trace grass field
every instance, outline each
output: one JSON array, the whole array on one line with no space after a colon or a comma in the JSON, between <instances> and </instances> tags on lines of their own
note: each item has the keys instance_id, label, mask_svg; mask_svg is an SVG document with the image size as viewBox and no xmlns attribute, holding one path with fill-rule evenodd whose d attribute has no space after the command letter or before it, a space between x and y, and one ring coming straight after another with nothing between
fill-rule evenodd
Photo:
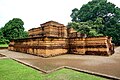
<instances>
[{"instance_id":1,"label":"grass field","mask_svg":"<svg viewBox=\"0 0 120 80\"><path fill-rule=\"evenodd\" d=\"M78 72L73 70L68 69L64 69L66 68L50 73L51 74L43 74L43 73L29 67L19 63L13 60L9 59L1 59L0 62L0 80L106 80L106 79L92 75Z\"/></svg>"},{"instance_id":2,"label":"grass field","mask_svg":"<svg viewBox=\"0 0 120 80\"><path fill-rule=\"evenodd\" d=\"M0 44L0 47L8 47L8 44Z\"/></svg>"}]
</instances>

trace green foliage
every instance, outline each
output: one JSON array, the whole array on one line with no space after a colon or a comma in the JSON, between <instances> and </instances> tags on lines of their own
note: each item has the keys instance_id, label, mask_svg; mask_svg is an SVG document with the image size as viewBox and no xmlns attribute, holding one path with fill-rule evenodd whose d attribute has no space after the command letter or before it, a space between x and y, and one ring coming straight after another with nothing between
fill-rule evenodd
<instances>
[{"instance_id":1,"label":"green foliage","mask_svg":"<svg viewBox=\"0 0 120 80\"><path fill-rule=\"evenodd\" d=\"M27 38L28 36L28 32L26 31L24 31L22 35L24 37L22 38Z\"/></svg>"},{"instance_id":2,"label":"green foliage","mask_svg":"<svg viewBox=\"0 0 120 80\"><path fill-rule=\"evenodd\" d=\"M11 40L9 39L14 39L23 38L29 36L26 34L28 33L24 31L24 26L23 28L24 23L21 19L17 18L13 18L13 19L6 23L4 27L2 29L3 35L6 39Z\"/></svg>"},{"instance_id":3,"label":"green foliage","mask_svg":"<svg viewBox=\"0 0 120 80\"><path fill-rule=\"evenodd\" d=\"M72 27L73 28L78 32L85 34L87 34L89 36L102 36L104 35L100 33L100 31L103 26L101 23L101 21L99 17L97 20L93 22L94 21L80 22L74 22L68 23L68 27Z\"/></svg>"},{"instance_id":4,"label":"green foliage","mask_svg":"<svg viewBox=\"0 0 120 80\"><path fill-rule=\"evenodd\" d=\"M93 26L96 28L98 28L89 32L92 34L96 34L96 32L105 36L107 35L108 36L112 36L113 38L113 42L117 44L120 44L120 32L119 34L120 26L120 8L116 7L117 6L112 3L106 1L108 0L93 0L84 5L79 9L76 8L72 10L72 14L70 15L72 19L72 21L77 22L85 22L90 21L94 22Z\"/></svg>"},{"instance_id":5,"label":"green foliage","mask_svg":"<svg viewBox=\"0 0 120 80\"><path fill-rule=\"evenodd\" d=\"M1 38L0 40L0 44L9 44L9 40L5 39L6 38Z\"/></svg>"},{"instance_id":6,"label":"green foliage","mask_svg":"<svg viewBox=\"0 0 120 80\"><path fill-rule=\"evenodd\" d=\"M3 35L2 29L0 29L0 44L8 44L9 42L9 40L5 39Z\"/></svg>"},{"instance_id":7,"label":"green foliage","mask_svg":"<svg viewBox=\"0 0 120 80\"><path fill-rule=\"evenodd\" d=\"M0 39L3 38L3 33L1 29L0 30Z\"/></svg>"},{"instance_id":8,"label":"green foliage","mask_svg":"<svg viewBox=\"0 0 120 80\"><path fill-rule=\"evenodd\" d=\"M78 31L76 32L81 32L83 34L88 34L90 30L91 26L90 28L87 22L72 22L67 24L69 25L67 26L72 27L76 30Z\"/></svg>"},{"instance_id":9,"label":"green foliage","mask_svg":"<svg viewBox=\"0 0 120 80\"><path fill-rule=\"evenodd\" d=\"M46 75L42 73L39 71L33 69L17 62L13 60L7 59L1 59L0 62L0 80L107 80L107 79L100 77L84 73L83 73L76 71L68 69L62 69L49 74L46 74Z\"/></svg>"}]
</instances>

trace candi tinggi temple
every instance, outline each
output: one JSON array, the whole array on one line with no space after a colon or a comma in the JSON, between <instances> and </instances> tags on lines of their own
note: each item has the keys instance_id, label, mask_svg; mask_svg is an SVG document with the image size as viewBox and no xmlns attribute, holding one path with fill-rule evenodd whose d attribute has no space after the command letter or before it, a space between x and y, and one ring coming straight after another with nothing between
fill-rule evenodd
<instances>
[{"instance_id":1,"label":"candi tinggi temple","mask_svg":"<svg viewBox=\"0 0 120 80\"><path fill-rule=\"evenodd\" d=\"M29 38L19 39L15 39L11 40L8 48L9 50L21 52L31 54L38 55L36 56L49 57L64 54L72 54L89 55L101 55L105 56L112 55L114 52L114 47L112 43L111 42L112 38L107 36L89 37L88 37L84 34L77 32L72 28L68 28L62 24L59 23L54 21L48 21L48 22L41 24L40 27L36 28L33 28L28 31L29 35Z\"/></svg>"}]
</instances>

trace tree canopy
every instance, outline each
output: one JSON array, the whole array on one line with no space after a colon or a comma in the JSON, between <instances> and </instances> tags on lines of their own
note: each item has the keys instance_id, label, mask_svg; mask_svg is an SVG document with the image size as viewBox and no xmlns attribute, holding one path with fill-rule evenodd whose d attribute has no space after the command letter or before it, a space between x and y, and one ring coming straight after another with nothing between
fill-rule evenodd
<instances>
[{"instance_id":1,"label":"tree canopy","mask_svg":"<svg viewBox=\"0 0 120 80\"><path fill-rule=\"evenodd\" d=\"M4 38L2 30L0 28L0 44L8 44L9 42L10 41Z\"/></svg>"},{"instance_id":2,"label":"tree canopy","mask_svg":"<svg viewBox=\"0 0 120 80\"><path fill-rule=\"evenodd\" d=\"M113 38L113 42L116 44L120 44L120 32L119 34L120 26L120 8L116 7L116 5L112 3L107 1L108 0L93 0L89 2L88 3L83 5L80 9L75 8L72 10L72 14L70 15L72 19L72 22L79 23L88 22L86 23L91 22L91 23L87 25L89 26L91 24L92 26L90 27L92 27L89 32L93 32L99 34L101 34L105 36L111 36ZM94 31L93 29L92 25L93 27L94 25Z\"/></svg>"},{"instance_id":3,"label":"tree canopy","mask_svg":"<svg viewBox=\"0 0 120 80\"><path fill-rule=\"evenodd\" d=\"M6 39L11 40L9 39L14 39L23 38L29 36L26 34L28 33L24 31L24 26L23 28L24 23L21 19L17 18L13 18L13 19L6 23L4 27L2 28L1 28L3 35L5 38Z\"/></svg>"},{"instance_id":4,"label":"tree canopy","mask_svg":"<svg viewBox=\"0 0 120 80\"><path fill-rule=\"evenodd\" d=\"M100 33L100 28L103 28L105 26L101 24L102 20L101 18L97 18L99 19L95 19L97 20L93 22L93 21L79 22L72 22L68 23L68 27L72 27L73 28L78 32L82 33L83 34L87 34L87 36L102 36L104 35Z\"/></svg>"}]
</instances>

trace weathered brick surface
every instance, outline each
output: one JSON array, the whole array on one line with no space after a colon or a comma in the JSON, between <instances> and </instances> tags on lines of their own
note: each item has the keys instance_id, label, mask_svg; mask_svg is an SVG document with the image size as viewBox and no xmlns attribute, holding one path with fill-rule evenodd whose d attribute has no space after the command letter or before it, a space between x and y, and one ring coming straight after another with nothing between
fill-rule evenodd
<instances>
[{"instance_id":1,"label":"weathered brick surface","mask_svg":"<svg viewBox=\"0 0 120 80\"><path fill-rule=\"evenodd\" d=\"M72 28L68 28L68 29L62 24L52 21L51 21L41 24L41 27L35 28L29 30L29 36L30 38L23 39L11 40L11 41L8 48L10 50L21 52L32 54L45 57L54 56L62 54L71 53L76 54L80 54L101 55L110 55L114 53L114 47L111 42L111 37L106 36L98 37L86 37L86 35L85 34L81 34L77 32Z\"/></svg>"}]
</instances>

